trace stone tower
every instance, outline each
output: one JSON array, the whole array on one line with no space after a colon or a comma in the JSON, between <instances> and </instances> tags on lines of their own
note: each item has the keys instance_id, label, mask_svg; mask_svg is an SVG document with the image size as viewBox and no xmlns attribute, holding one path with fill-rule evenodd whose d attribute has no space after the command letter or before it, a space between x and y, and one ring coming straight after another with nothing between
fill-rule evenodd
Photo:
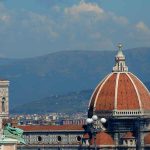
<instances>
[{"instance_id":1,"label":"stone tower","mask_svg":"<svg viewBox=\"0 0 150 150\"><path fill-rule=\"evenodd\" d=\"M9 81L7 80L0 80L0 135L2 132L2 127L3 121L4 119L8 119L9 115L9 92L8 94Z\"/></svg>"}]
</instances>

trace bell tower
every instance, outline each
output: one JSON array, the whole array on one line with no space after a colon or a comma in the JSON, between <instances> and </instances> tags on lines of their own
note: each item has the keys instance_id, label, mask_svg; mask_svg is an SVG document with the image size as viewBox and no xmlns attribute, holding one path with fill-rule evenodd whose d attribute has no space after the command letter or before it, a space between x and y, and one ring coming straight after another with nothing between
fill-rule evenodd
<instances>
[{"instance_id":1,"label":"bell tower","mask_svg":"<svg viewBox=\"0 0 150 150\"><path fill-rule=\"evenodd\" d=\"M9 115L9 91L8 93L9 81L7 80L0 80L0 134L2 131L2 127L3 121L4 119L8 119Z\"/></svg>"}]
</instances>

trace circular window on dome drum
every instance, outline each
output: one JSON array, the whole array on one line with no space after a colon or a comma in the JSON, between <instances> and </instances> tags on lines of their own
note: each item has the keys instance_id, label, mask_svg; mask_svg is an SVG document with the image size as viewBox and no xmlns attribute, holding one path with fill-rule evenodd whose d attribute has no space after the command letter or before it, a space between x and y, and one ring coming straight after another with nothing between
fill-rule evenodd
<instances>
[{"instance_id":1,"label":"circular window on dome drum","mask_svg":"<svg viewBox=\"0 0 150 150\"><path fill-rule=\"evenodd\" d=\"M76 139L79 143L81 140L81 136L77 136Z\"/></svg>"},{"instance_id":2,"label":"circular window on dome drum","mask_svg":"<svg viewBox=\"0 0 150 150\"><path fill-rule=\"evenodd\" d=\"M62 140L62 137L61 136L57 136L58 143L59 142L63 141Z\"/></svg>"},{"instance_id":3,"label":"circular window on dome drum","mask_svg":"<svg viewBox=\"0 0 150 150\"><path fill-rule=\"evenodd\" d=\"M38 136L38 142L41 142L42 141L42 137L40 136Z\"/></svg>"}]
</instances>

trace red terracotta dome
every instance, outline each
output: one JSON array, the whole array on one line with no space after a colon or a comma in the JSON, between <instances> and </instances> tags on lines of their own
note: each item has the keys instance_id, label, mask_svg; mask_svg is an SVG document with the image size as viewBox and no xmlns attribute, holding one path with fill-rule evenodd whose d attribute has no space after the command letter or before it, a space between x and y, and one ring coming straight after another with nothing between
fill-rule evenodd
<instances>
[{"instance_id":1,"label":"red terracotta dome","mask_svg":"<svg viewBox=\"0 0 150 150\"><path fill-rule=\"evenodd\" d=\"M122 139L134 139L136 137L134 137L132 132L127 132L127 133L123 135Z\"/></svg>"},{"instance_id":2,"label":"red terracotta dome","mask_svg":"<svg viewBox=\"0 0 150 150\"><path fill-rule=\"evenodd\" d=\"M135 75L130 72L128 72L128 68L125 64L125 57L122 52L121 47L119 47L119 50L117 55L116 56L115 61L116 59L116 64L113 68L113 72L107 75L98 85L92 95L89 105L89 116L93 114L94 113L103 113L105 116L105 112L106 112L114 116L132 116L145 114L145 115L149 113L150 111L150 94L148 90L144 85Z\"/></svg>"},{"instance_id":3,"label":"red terracotta dome","mask_svg":"<svg viewBox=\"0 0 150 150\"><path fill-rule=\"evenodd\" d=\"M146 145L150 144L150 133L148 133L144 138L144 144Z\"/></svg>"},{"instance_id":4,"label":"red terracotta dome","mask_svg":"<svg viewBox=\"0 0 150 150\"><path fill-rule=\"evenodd\" d=\"M111 136L108 134L104 132L99 132L96 136L96 143L97 147L99 145L115 145L113 140ZM90 142L90 145L94 145L94 138L92 138Z\"/></svg>"}]
</instances>

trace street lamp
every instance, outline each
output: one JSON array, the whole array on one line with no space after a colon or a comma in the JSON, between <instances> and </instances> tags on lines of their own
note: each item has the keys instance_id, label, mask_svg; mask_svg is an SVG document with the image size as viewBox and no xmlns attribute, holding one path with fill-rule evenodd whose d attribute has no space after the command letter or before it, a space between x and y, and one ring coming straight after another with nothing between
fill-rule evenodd
<instances>
[{"instance_id":1,"label":"street lamp","mask_svg":"<svg viewBox=\"0 0 150 150\"><path fill-rule=\"evenodd\" d=\"M97 150L96 141L96 134L100 131L104 130L102 127L98 128L96 126L96 121L98 120L98 116L97 115L93 115L92 118L87 118L86 120L87 126L87 130L90 136L93 137L94 137L94 149ZM106 121L106 118L101 118L100 121L102 124L106 123L107 119Z\"/></svg>"}]
</instances>

